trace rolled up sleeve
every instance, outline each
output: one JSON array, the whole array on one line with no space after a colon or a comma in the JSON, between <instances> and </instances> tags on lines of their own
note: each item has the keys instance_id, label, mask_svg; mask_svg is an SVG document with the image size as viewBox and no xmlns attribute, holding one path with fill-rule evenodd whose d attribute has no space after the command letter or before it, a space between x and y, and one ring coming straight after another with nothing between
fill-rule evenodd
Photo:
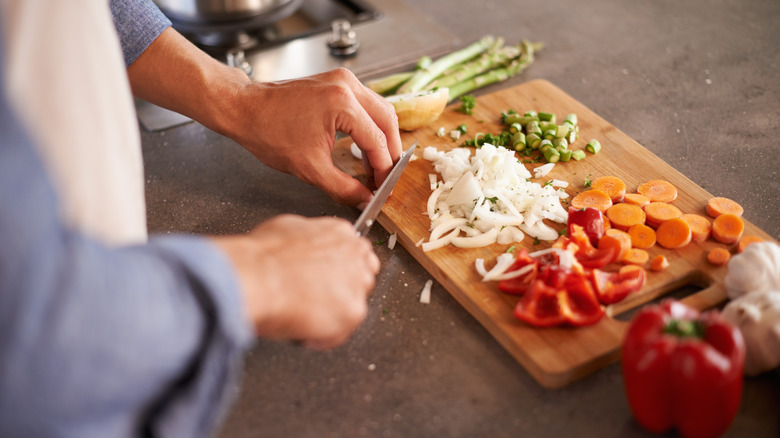
<instances>
[{"instance_id":1,"label":"rolled up sleeve","mask_svg":"<svg viewBox=\"0 0 780 438\"><path fill-rule=\"evenodd\" d=\"M110 0L110 7L113 20L118 33L126 66L131 65L140 55L167 27L171 26L171 22L151 0Z\"/></svg>"}]
</instances>

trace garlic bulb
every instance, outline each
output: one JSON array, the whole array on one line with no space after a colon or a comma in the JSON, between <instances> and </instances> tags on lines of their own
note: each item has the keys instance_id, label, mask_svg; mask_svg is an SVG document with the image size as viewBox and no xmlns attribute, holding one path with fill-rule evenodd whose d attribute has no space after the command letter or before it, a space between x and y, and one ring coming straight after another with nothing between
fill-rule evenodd
<instances>
[{"instance_id":1,"label":"garlic bulb","mask_svg":"<svg viewBox=\"0 0 780 438\"><path fill-rule=\"evenodd\" d=\"M749 293L728 303L723 310L722 315L733 324L741 330L744 339L746 350L745 373L749 375L756 375L780 366L780 289L774 290Z\"/></svg>"},{"instance_id":2,"label":"garlic bulb","mask_svg":"<svg viewBox=\"0 0 780 438\"><path fill-rule=\"evenodd\" d=\"M759 242L748 245L744 252L733 257L728 264L728 272L725 278L725 284L729 298L734 299L746 294L770 290L780 290L780 246L772 242Z\"/></svg>"}]
</instances>

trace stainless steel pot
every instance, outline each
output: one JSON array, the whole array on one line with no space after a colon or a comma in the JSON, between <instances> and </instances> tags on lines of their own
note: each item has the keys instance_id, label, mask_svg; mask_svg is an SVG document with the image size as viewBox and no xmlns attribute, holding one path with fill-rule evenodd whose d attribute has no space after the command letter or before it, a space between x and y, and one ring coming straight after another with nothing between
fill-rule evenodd
<instances>
[{"instance_id":1,"label":"stainless steel pot","mask_svg":"<svg viewBox=\"0 0 780 438\"><path fill-rule=\"evenodd\" d=\"M303 0L153 0L171 20L175 28L186 33L236 32L262 28L272 24L294 13L300 6Z\"/></svg>"}]
</instances>

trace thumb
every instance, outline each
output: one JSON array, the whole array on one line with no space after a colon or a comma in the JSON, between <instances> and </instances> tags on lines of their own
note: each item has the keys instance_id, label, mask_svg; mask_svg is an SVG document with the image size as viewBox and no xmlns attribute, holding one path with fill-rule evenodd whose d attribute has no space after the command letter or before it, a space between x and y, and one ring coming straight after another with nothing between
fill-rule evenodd
<instances>
[{"instance_id":1,"label":"thumb","mask_svg":"<svg viewBox=\"0 0 780 438\"><path fill-rule=\"evenodd\" d=\"M318 179L320 188L334 200L340 204L361 207L370 201L373 196L372 192L358 180L340 170L334 166L330 166L322 168Z\"/></svg>"}]
</instances>

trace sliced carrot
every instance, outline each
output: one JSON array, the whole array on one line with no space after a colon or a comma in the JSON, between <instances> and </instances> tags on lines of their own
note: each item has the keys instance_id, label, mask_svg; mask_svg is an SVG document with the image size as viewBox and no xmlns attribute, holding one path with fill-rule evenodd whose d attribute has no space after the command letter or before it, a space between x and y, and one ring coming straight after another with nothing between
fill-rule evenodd
<instances>
[{"instance_id":1,"label":"sliced carrot","mask_svg":"<svg viewBox=\"0 0 780 438\"><path fill-rule=\"evenodd\" d=\"M637 193L638 193L647 197L653 202L673 202L677 197L677 188L669 182L664 180L652 180L638 186Z\"/></svg>"},{"instance_id":2,"label":"sliced carrot","mask_svg":"<svg viewBox=\"0 0 780 438\"><path fill-rule=\"evenodd\" d=\"M622 202L626 193L626 185L622 180L614 176L603 176L597 178L592 181L591 186L592 189L600 190L607 194L611 199L613 203Z\"/></svg>"},{"instance_id":3,"label":"sliced carrot","mask_svg":"<svg viewBox=\"0 0 780 438\"><path fill-rule=\"evenodd\" d=\"M738 203L728 198L722 197L714 197L709 199L706 206L706 211L710 216L714 218L724 214L732 214L736 216L742 216L744 211L742 206Z\"/></svg>"},{"instance_id":4,"label":"sliced carrot","mask_svg":"<svg viewBox=\"0 0 780 438\"><path fill-rule=\"evenodd\" d=\"M656 232L650 227L644 224L635 224L628 229L628 233L631 239L632 247L646 249L653 247L656 242Z\"/></svg>"},{"instance_id":5,"label":"sliced carrot","mask_svg":"<svg viewBox=\"0 0 780 438\"><path fill-rule=\"evenodd\" d=\"M657 242L663 247L669 249L675 249L685 247L692 239L691 229L687 222L678 217L667 220L660 224L656 231Z\"/></svg>"},{"instance_id":6,"label":"sliced carrot","mask_svg":"<svg viewBox=\"0 0 780 438\"><path fill-rule=\"evenodd\" d=\"M609 219L613 228L614 227L623 230L627 230L632 226L638 224L644 224L646 217L646 215L642 208L633 204L623 203L619 203L611 206L605 213L605 214Z\"/></svg>"},{"instance_id":7,"label":"sliced carrot","mask_svg":"<svg viewBox=\"0 0 780 438\"><path fill-rule=\"evenodd\" d=\"M728 262L731 257L731 253L724 248L720 247L716 247L708 251L707 255L707 259L710 264L717 266L723 266Z\"/></svg>"},{"instance_id":8,"label":"sliced carrot","mask_svg":"<svg viewBox=\"0 0 780 438\"><path fill-rule=\"evenodd\" d=\"M738 216L729 213L718 216L712 223L712 237L719 242L726 244L733 244L738 242L741 237L744 230L744 221Z\"/></svg>"},{"instance_id":9,"label":"sliced carrot","mask_svg":"<svg viewBox=\"0 0 780 438\"><path fill-rule=\"evenodd\" d=\"M611 228L606 230L604 235L600 239L597 245L599 249L608 248L614 248L616 251L615 261L622 261L626 253L631 247L631 240L629 235L625 232L615 228Z\"/></svg>"},{"instance_id":10,"label":"sliced carrot","mask_svg":"<svg viewBox=\"0 0 780 438\"><path fill-rule=\"evenodd\" d=\"M680 218L683 213L676 207L666 202L655 201L650 203L644 207L644 211L646 214L646 220L647 224L653 227L658 227L662 223L673 218Z\"/></svg>"},{"instance_id":11,"label":"sliced carrot","mask_svg":"<svg viewBox=\"0 0 780 438\"><path fill-rule=\"evenodd\" d=\"M669 262L667 258L663 255L657 255L651 260L650 269L654 271L661 271L665 269L669 266Z\"/></svg>"},{"instance_id":12,"label":"sliced carrot","mask_svg":"<svg viewBox=\"0 0 780 438\"><path fill-rule=\"evenodd\" d=\"M748 236L742 237L739 241L737 248L737 253L742 253L748 245L753 243L765 241L761 237L750 235L752 236Z\"/></svg>"},{"instance_id":13,"label":"sliced carrot","mask_svg":"<svg viewBox=\"0 0 780 438\"><path fill-rule=\"evenodd\" d=\"M604 229L606 230L611 228L612 226L610 221L609 218L604 215L603 214L602 220L603 218L604 225Z\"/></svg>"},{"instance_id":14,"label":"sliced carrot","mask_svg":"<svg viewBox=\"0 0 780 438\"><path fill-rule=\"evenodd\" d=\"M680 217L687 222L691 228L692 240L696 242L704 242L711 236L711 222L705 217L697 214L687 213Z\"/></svg>"},{"instance_id":15,"label":"sliced carrot","mask_svg":"<svg viewBox=\"0 0 780 438\"><path fill-rule=\"evenodd\" d=\"M625 195L624 202L637 205L641 207L645 206L651 202L647 196L636 193L630 193Z\"/></svg>"},{"instance_id":16,"label":"sliced carrot","mask_svg":"<svg viewBox=\"0 0 780 438\"><path fill-rule=\"evenodd\" d=\"M626 264L636 265L641 266L647 263L649 259L649 255L647 251L643 249L637 248L630 248L623 257L622 262Z\"/></svg>"},{"instance_id":17,"label":"sliced carrot","mask_svg":"<svg viewBox=\"0 0 780 438\"><path fill-rule=\"evenodd\" d=\"M571 206L578 209L592 207L602 212L602 213L612 206L612 200L607 194L600 190L591 189L580 193L573 197L570 202Z\"/></svg>"}]
</instances>

